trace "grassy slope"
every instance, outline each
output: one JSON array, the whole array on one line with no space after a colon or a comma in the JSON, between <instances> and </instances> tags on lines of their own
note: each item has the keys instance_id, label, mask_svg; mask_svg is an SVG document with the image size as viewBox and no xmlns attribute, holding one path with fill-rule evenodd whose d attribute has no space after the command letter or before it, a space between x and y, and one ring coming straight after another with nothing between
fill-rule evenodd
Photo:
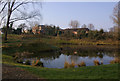
<instances>
[{"instance_id":1,"label":"grassy slope","mask_svg":"<svg viewBox=\"0 0 120 81\"><path fill-rule=\"evenodd\" d=\"M118 64L100 65L102 66L91 66L76 68L63 69L51 68L44 68L32 66L15 63L13 60L13 57L12 56L4 55L3 53L2 57L3 61L2 63L13 65L17 66L18 67L22 68L29 71L30 72L40 77L48 79L118 79Z\"/></svg>"},{"instance_id":2,"label":"grassy slope","mask_svg":"<svg viewBox=\"0 0 120 81\"><path fill-rule=\"evenodd\" d=\"M8 38L9 39L7 43L6 44L3 40L3 46L2 44L3 48L3 53L9 55L11 54L12 55L17 52L22 52L27 51L32 53L32 52L36 53L40 52L57 50L58 48L55 46L48 44L44 43L46 42L41 41L39 37L35 37L31 36L33 37L29 36L25 37L26 36L22 37L22 35L9 35Z\"/></svg>"},{"instance_id":3,"label":"grassy slope","mask_svg":"<svg viewBox=\"0 0 120 81\"><path fill-rule=\"evenodd\" d=\"M75 68L65 69L61 69L45 68L34 67L30 67L18 66L23 68L27 70L28 70L34 74L39 75L41 77L43 77L49 79L118 79L118 67L117 69L118 65L116 64L112 65L108 65L98 66L91 66L85 67Z\"/></svg>"}]
</instances>

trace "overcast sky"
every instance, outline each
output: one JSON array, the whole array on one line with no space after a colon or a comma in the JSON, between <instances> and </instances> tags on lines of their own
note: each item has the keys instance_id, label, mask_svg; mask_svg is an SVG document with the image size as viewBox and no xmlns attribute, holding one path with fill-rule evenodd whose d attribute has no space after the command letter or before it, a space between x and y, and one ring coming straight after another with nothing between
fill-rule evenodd
<instances>
[{"instance_id":1,"label":"overcast sky","mask_svg":"<svg viewBox=\"0 0 120 81\"><path fill-rule=\"evenodd\" d=\"M47 25L52 24L58 26L60 26L62 28L67 28L70 26L68 25L71 20L77 20L79 21L81 25L86 24L86 25L90 23L93 23L95 27L95 29L99 29L103 28L103 29L107 30L114 25L113 24L111 17L110 19L110 17L113 13L113 9L115 6L117 2L48 2L46 3L47 2L43 3L42 12L43 19L41 23L42 24L49 24Z\"/></svg>"}]
</instances>

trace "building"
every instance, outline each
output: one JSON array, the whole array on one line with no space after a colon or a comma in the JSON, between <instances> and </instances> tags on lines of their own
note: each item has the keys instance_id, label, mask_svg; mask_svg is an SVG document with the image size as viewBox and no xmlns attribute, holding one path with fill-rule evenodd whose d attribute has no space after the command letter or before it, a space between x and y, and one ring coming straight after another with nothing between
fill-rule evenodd
<instances>
[{"instance_id":1,"label":"building","mask_svg":"<svg viewBox=\"0 0 120 81\"><path fill-rule=\"evenodd\" d=\"M87 28L73 28L69 29L70 28L62 30L60 31L63 33L66 31L72 32L72 33L77 35L78 33L78 31L85 31L87 34L89 31L89 29Z\"/></svg>"},{"instance_id":2,"label":"building","mask_svg":"<svg viewBox=\"0 0 120 81\"><path fill-rule=\"evenodd\" d=\"M77 35L79 33L76 31L72 31L74 32L72 33Z\"/></svg>"},{"instance_id":3,"label":"building","mask_svg":"<svg viewBox=\"0 0 120 81\"><path fill-rule=\"evenodd\" d=\"M32 29L33 34L36 34L45 33L46 26L44 25L35 25Z\"/></svg>"},{"instance_id":4,"label":"building","mask_svg":"<svg viewBox=\"0 0 120 81\"><path fill-rule=\"evenodd\" d=\"M28 33L29 32L26 28L26 30L24 30L24 33Z\"/></svg>"}]
</instances>

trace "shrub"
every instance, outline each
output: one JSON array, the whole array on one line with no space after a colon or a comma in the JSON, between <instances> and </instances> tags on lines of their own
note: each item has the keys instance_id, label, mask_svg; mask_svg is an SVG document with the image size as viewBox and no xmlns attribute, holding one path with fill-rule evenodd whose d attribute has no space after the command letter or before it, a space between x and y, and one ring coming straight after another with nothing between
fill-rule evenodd
<instances>
[{"instance_id":1,"label":"shrub","mask_svg":"<svg viewBox=\"0 0 120 81\"><path fill-rule=\"evenodd\" d=\"M120 63L120 59L118 58L114 58L115 63Z\"/></svg>"},{"instance_id":2,"label":"shrub","mask_svg":"<svg viewBox=\"0 0 120 81\"><path fill-rule=\"evenodd\" d=\"M85 62L83 60L79 65L78 63L78 67L86 66Z\"/></svg>"},{"instance_id":3,"label":"shrub","mask_svg":"<svg viewBox=\"0 0 120 81\"><path fill-rule=\"evenodd\" d=\"M40 61L35 65L38 66L44 67L42 62Z\"/></svg>"},{"instance_id":4,"label":"shrub","mask_svg":"<svg viewBox=\"0 0 120 81\"><path fill-rule=\"evenodd\" d=\"M41 61L37 60L38 61L33 61L32 64L34 66L39 66L43 67L43 63Z\"/></svg>"},{"instance_id":5,"label":"shrub","mask_svg":"<svg viewBox=\"0 0 120 81\"><path fill-rule=\"evenodd\" d=\"M83 61L79 64L82 66L86 66L85 62Z\"/></svg>"},{"instance_id":6,"label":"shrub","mask_svg":"<svg viewBox=\"0 0 120 81\"><path fill-rule=\"evenodd\" d=\"M111 59L110 64L120 63L120 59L118 58L114 58L114 60L112 60Z\"/></svg>"},{"instance_id":7,"label":"shrub","mask_svg":"<svg viewBox=\"0 0 120 81\"><path fill-rule=\"evenodd\" d=\"M64 66L64 68L69 68L70 66L69 62L65 61Z\"/></svg>"},{"instance_id":8,"label":"shrub","mask_svg":"<svg viewBox=\"0 0 120 81\"><path fill-rule=\"evenodd\" d=\"M94 60L94 64L96 65L100 65L99 61L98 60Z\"/></svg>"},{"instance_id":9,"label":"shrub","mask_svg":"<svg viewBox=\"0 0 120 81\"><path fill-rule=\"evenodd\" d=\"M115 64L115 62L116 61L112 60L111 59L110 64Z\"/></svg>"},{"instance_id":10,"label":"shrub","mask_svg":"<svg viewBox=\"0 0 120 81\"><path fill-rule=\"evenodd\" d=\"M74 68L76 64L75 64L73 60L70 65L71 68Z\"/></svg>"},{"instance_id":11,"label":"shrub","mask_svg":"<svg viewBox=\"0 0 120 81\"><path fill-rule=\"evenodd\" d=\"M35 62L33 59L32 64L34 67Z\"/></svg>"},{"instance_id":12,"label":"shrub","mask_svg":"<svg viewBox=\"0 0 120 81\"><path fill-rule=\"evenodd\" d=\"M78 67L81 67L80 63L79 65L78 63Z\"/></svg>"}]
</instances>

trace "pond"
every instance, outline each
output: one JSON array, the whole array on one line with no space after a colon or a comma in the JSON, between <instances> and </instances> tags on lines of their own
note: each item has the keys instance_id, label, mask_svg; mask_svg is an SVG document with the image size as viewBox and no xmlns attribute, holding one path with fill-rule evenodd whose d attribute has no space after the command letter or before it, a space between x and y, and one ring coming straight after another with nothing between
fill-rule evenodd
<instances>
[{"instance_id":1,"label":"pond","mask_svg":"<svg viewBox=\"0 0 120 81\"><path fill-rule=\"evenodd\" d=\"M66 60L67 62L71 63L72 61L76 64L78 64L83 61L86 63L86 66L94 66L94 62L92 61L97 60L101 61L99 62L103 61L103 64L110 64L110 61L114 59L117 55L118 51L117 53L117 49L113 48L115 49L112 48L112 49L108 47L109 48L93 47L89 47L89 48L87 47L83 48L85 47L74 48L68 47L64 47L66 48L62 48L62 50L54 52L42 52L38 54L34 55L36 56L31 56L28 58L24 58L24 61L29 60L31 60L31 63L34 59L35 60L39 59L42 63L43 62L44 67L51 68L64 68L64 64ZM77 67L76 65L75 67Z\"/></svg>"}]
</instances>

